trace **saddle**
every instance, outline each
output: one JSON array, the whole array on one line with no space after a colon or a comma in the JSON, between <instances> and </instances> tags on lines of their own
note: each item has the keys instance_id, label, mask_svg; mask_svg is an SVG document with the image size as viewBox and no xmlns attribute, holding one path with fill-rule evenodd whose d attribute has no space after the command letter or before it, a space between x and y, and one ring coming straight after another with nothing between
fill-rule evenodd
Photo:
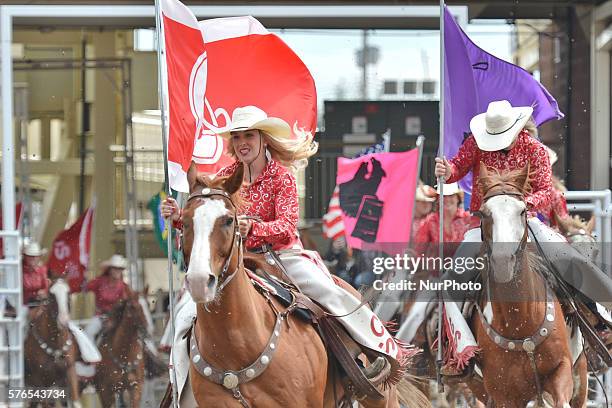
<instances>
[{"instance_id":1,"label":"saddle","mask_svg":"<svg viewBox=\"0 0 612 408\"><path fill-rule=\"evenodd\" d=\"M347 395L359 399L366 397L381 401L384 397L376 387L383 383L391 372L388 361L386 369L374 378L367 378L356 360L361 353L361 347L355 342L337 319L324 311L321 307L300 291L297 285L293 284L287 274L281 260L269 247L259 253L245 253L244 263L246 268L250 271L251 280L257 289L269 293L287 308L292 308L292 312L298 317L312 324L318 331L330 356L340 367L343 374L343 382ZM370 361L377 356L372 354L367 356Z\"/></svg>"}]
</instances>

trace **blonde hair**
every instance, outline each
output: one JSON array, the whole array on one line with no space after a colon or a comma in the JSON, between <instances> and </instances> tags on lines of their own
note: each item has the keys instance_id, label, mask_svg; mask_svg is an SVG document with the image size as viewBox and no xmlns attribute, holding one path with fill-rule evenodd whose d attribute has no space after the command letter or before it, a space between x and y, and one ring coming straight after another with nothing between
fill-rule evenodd
<instances>
[{"instance_id":1,"label":"blonde hair","mask_svg":"<svg viewBox=\"0 0 612 408\"><path fill-rule=\"evenodd\" d=\"M268 133L258 129L259 132L262 136L273 159L289 169L294 173L308 166L308 158L314 155L318 150L318 143L313 140L313 135L309 132L299 131L293 130L298 135L297 139L288 139L275 137ZM235 159L238 159L232 143L228 143L228 154Z\"/></svg>"},{"instance_id":2,"label":"blonde hair","mask_svg":"<svg viewBox=\"0 0 612 408\"><path fill-rule=\"evenodd\" d=\"M538 131L537 126L533 117L532 115L525 124L524 128L529 134L532 138L538 139Z\"/></svg>"},{"instance_id":3,"label":"blonde hair","mask_svg":"<svg viewBox=\"0 0 612 408\"><path fill-rule=\"evenodd\" d=\"M552 176L552 182L553 188L554 188L562 192L566 192L567 190L562 180L560 180L557 176L553 175Z\"/></svg>"}]
</instances>

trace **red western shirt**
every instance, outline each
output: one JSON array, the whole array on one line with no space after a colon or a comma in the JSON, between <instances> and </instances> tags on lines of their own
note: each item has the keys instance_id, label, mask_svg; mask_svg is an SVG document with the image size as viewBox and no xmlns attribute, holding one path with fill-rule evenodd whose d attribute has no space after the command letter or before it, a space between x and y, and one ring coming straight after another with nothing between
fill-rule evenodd
<instances>
[{"instance_id":1,"label":"red western shirt","mask_svg":"<svg viewBox=\"0 0 612 408\"><path fill-rule=\"evenodd\" d=\"M438 212L432 212L425 217L415 234L414 241L417 243L438 243L440 226ZM444 230L444 243L455 243L463 241L463 236L468 229L470 229L470 221L473 219L470 213L462 209L458 209L456 214L452 221L450 231Z\"/></svg>"},{"instance_id":2,"label":"red western shirt","mask_svg":"<svg viewBox=\"0 0 612 408\"><path fill-rule=\"evenodd\" d=\"M297 234L297 227L299 216L299 205L295 178L290 171L273 160L270 160L260 175L249 185L243 184L240 190L240 195L244 201L243 208L239 208L239 214L262 218L260 223L254 220L245 244L247 249L259 247L266 243L271 245L276 250L289 248L296 244L301 244ZM227 176L233 174L239 163L235 163L220 170L217 176Z\"/></svg>"},{"instance_id":3,"label":"red western shirt","mask_svg":"<svg viewBox=\"0 0 612 408\"><path fill-rule=\"evenodd\" d=\"M563 192L555 188L553 188L551 192L551 201L550 205L546 211L542 214L546 217L552 227L556 226L557 224L554 214L556 214L559 218L563 219L569 217L569 213L567 207L567 203Z\"/></svg>"},{"instance_id":4,"label":"red western shirt","mask_svg":"<svg viewBox=\"0 0 612 408\"><path fill-rule=\"evenodd\" d=\"M470 135L459 149L458 153L450 162L452 173L447 183L456 182L462 178L471 170L473 175L473 183L470 210L475 211L480 210L482 199L478 186L479 170L481 161L488 167L502 171L508 171L522 169L529 164L530 168L531 186L532 191L525 198L529 210L545 213L550 205L552 186L552 171L547 151L544 145L523 130L517 137L516 143L508 152L502 151L489 152L480 150L477 145L474 136Z\"/></svg>"},{"instance_id":5,"label":"red western shirt","mask_svg":"<svg viewBox=\"0 0 612 408\"><path fill-rule=\"evenodd\" d=\"M95 279L88 283L85 290L87 291L91 291L95 294L96 314L101 314L110 312L115 304L126 297L129 289L127 284L121 280L114 280L106 274Z\"/></svg>"},{"instance_id":6,"label":"red western shirt","mask_svg":"<svg viewBox=\"0 0 612 408\"><path fill-rule=\"evenodd\" d=\"M24 261L23 266L23 302L26 304L36 300L38 290L43 290L47 292L49 285L47 266L43 265L39 265L33 266L27 265Z\"/></svg>"}]
</instances>

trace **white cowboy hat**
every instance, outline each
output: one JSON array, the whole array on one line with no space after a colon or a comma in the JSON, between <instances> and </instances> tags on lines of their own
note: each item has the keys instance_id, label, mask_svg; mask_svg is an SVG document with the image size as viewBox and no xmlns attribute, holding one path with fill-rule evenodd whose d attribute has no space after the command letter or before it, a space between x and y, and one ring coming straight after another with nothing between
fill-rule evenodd
<instances>
[{"instance_id":1,"label":"white cowboy hat","mask_svg":"<svg viewBox=\"0 0 612 408\"><path fill-rule=\"evenodd\" d=\"M23 255L34 257L43 256L45 252L37 242L30 242L25 245L25 246L23 250Z\"/></svg>"},{"instance_id":2,"label":"white cowboy hat","mask_svg":"<svg viewBox=\"0 0 612 408\"><path fill-rule=\"evenodd\" d=\"M274 137L287 139L291 138L291 129L288 123L282 119L274 117L268 117L267 113L255 106L237 107L233 112L231 123L226 131L219 135L228 140L231 136L231 132L238 131L254 130L255 129L264 131Z\"/></svg>"},{"instance_id":3,"label":"white cowboy hat","mask_svg":"<svg viewBox=\"0 0 612 408\"><path fill-rule=\"evenodd\" d=\"M558 160L558 156L556 152L547 146L545 146L547 150L551 166L555 164Z\"/></svg>"},{"instance_id":4,"label":"white cowboy hat","mask_svg":"<svg viewBox=\"0 0 612 408\"><path fill-rule=\"evenodd\" d=\"M458 183L454 182L456 183L444 184L443 191L443 196L448 196L459 195L460 199L463 200L464 193L463 192L458 185ZM439 195L439 188L437 184L436 187L436 195Z\"/></svg>"},{"instance_id":5,"label":"white cowboy hat","mask_svg":"<svg viewBox=\"0 0 612 408\"><path fill-rule=\"evenodd\" d=\"M507 100L490 102L486 112L475 116L470 122L470 128L473 135L479 148L484 151L497 151L502 150L510 146L531 116L533 112L533 108L528 106L524 107L513 107Z\"/></svg>"},{"instance_id":6,"label":"white cowboy hat","mask_svg":"<svg viewBox=\"0 0 612 408\"><path fill-rule=\"evenodd\" d=\"M417 188L415 197L416 201L429 202L434 202L435 200L435 195L436 193L434 189L430 186L421 184Z\"/></svg>"},{"instance_id":7,"label":"white cowboy hat","mask_svg":"<svg viewBox=\"0 0 612 408\"><path fill-rule=\"evenodd\" d=\"M126 269L127 267L127 261L123 256L115 254L116 255L112 255L109 259L104 261L100 263L100 268L103 270L101 271L105 271L109 268Z\"/></svg>"}]
</instances>

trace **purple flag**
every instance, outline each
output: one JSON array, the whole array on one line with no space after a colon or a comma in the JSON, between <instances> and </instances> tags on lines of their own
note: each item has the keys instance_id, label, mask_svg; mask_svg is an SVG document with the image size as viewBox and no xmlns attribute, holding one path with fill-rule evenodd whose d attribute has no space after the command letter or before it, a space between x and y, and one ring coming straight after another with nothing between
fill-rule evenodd
<instances>
[{"instance_id":1,"label":"purple flag","mask_svg":"<svg viewBox=\"0 0 612 408\"><path fill-rule=\"evenodd\" d=\"M520 67L500 59L486 52L473 43L457 24L450 12L445 7L445 31L444 40L445 50L444 73L445 77L444 98L445 119L444 130L444 155L449 159L455 156L465 137L470 134L469 123L474 116L486 111L490 101L507 100L514 106L534 106L533 118L538 126L551 119L560 119L565 116L559 109L556 101L550 94L531 74ZM461 188L471 193L471 174L460 181Z\"/></svg>"}]
</instances>

